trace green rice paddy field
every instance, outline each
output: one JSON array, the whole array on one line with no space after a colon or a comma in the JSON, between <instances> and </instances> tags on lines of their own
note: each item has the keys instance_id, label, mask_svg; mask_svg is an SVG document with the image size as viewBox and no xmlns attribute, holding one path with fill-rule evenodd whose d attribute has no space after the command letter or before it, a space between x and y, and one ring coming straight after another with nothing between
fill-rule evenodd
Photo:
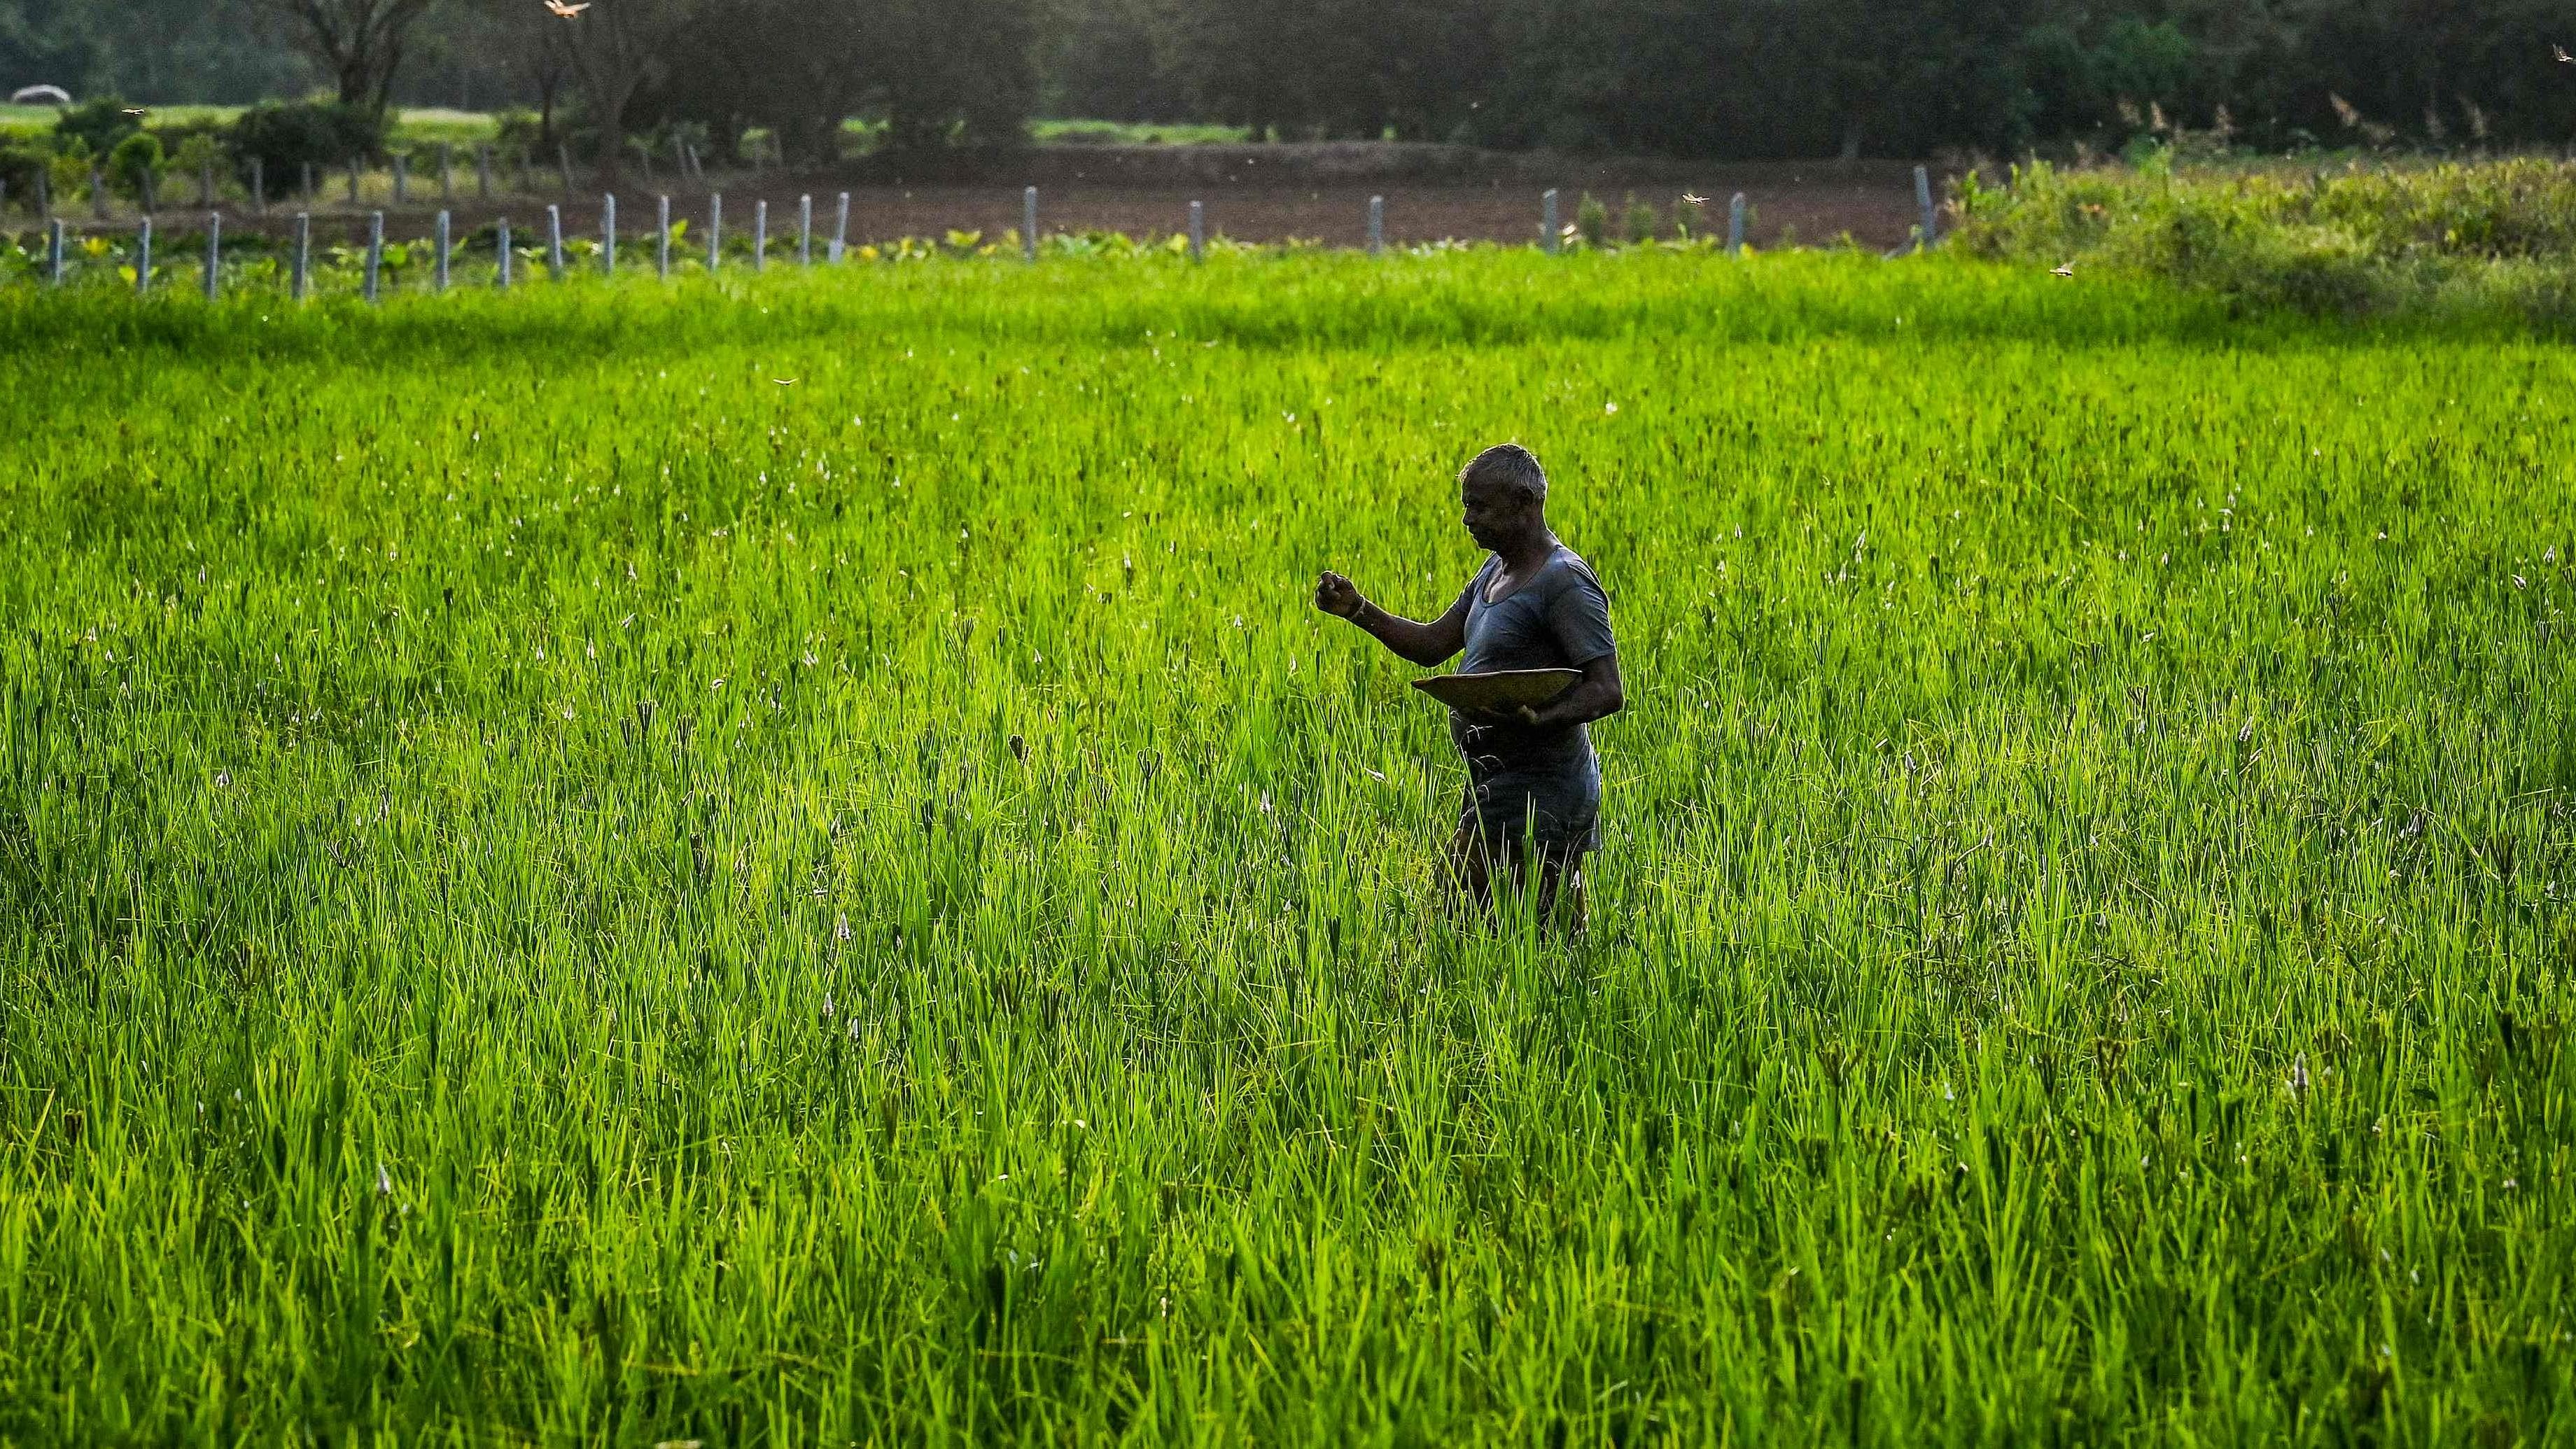
<instances>
[{"instance_id":1,"label":"green rice paddy field","mask_svg":"<svg viewBox=\"0 0 2576 1449\"><path fill-rule=\"evenodd\" d=\"M354 302L0 291L0 1440L12 1444L1801 1443L2563 1443L2572 1440L2576 700L2569 690L2572 354L2509 329L2246 320L2152 287L1937 260L1493 253L932 263ZM1452 920L1436 872L1461 773L1411 671L1307 603L1325 566L1402 611L1437 613L1474 565L1449 480L1476 447L1516 437L1551 466L1554 520L1612 590L1631 704L1601 728L1609 811L1585 938Z\"/></svg>"}]
</instances>

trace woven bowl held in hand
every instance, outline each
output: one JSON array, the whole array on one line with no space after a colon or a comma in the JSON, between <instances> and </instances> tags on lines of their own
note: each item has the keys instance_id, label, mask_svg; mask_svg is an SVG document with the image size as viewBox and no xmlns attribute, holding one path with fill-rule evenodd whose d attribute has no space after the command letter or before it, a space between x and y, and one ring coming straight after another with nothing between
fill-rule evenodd
<instances>
[{"instance_id":1,"label":"woven bowl held in hand","mask_svg":"<svg viewBox=\"0 0 2576 1449\"><path fill-rule=\"evenodd\" d=\"M1524 705L1536 706L1551 702L1581 678L1580 672L1572 669L1537 669L1439 676L1412 681L1413 687L1452 707L1467 710L1498 710Z\"/></svg>"}]
</instances>

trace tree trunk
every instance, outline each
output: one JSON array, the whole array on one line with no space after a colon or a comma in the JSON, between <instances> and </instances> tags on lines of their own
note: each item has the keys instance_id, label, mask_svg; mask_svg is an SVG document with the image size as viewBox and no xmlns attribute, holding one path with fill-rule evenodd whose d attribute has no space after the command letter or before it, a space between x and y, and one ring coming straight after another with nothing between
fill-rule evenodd
<instances>
[{"instance_id":1,"label":"tree trunk","mask_svg":"<svg viewBox=\"0 0 2576 1449\"><path fill-rule=\"evenodd\" d=\"M602 184L605 189L613 190L621 180L624 148L623 113L634 87L631 83L609 87L611 94L600 98L599 114Z\"/></svg>"}]
</instances>

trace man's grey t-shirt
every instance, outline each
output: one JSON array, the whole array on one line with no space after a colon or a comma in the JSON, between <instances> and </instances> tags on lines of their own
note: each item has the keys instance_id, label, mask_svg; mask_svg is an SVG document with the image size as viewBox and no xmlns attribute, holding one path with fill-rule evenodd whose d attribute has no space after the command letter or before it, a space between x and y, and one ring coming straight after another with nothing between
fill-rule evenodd
<instances>
[{"instance_id":1,"label":"man's grey t-shirt","mask_svg":"<svg viewBox=\"0 0 2576 1449\"><path fill-rule=\"evenodd\" d=\"M1583 559L1560 543L1543 566L1504 598L1488 603L1487 595L1502 567L1500 557L1489 557L1460 596L1468 608L1461 673L1550 668L1580 668L1615 651L1606 592ZM1541 836L1554 835L1551 824L1588 836L1598 795L1598 767L1584 725L1542 730L1516 725L1474 726L1453 712L1452 735L1470 767L1471 787L1481 790L1489 828L1504 835L1517 834L1521 811L1537 809Z\"/></svg>"}]
</instances>

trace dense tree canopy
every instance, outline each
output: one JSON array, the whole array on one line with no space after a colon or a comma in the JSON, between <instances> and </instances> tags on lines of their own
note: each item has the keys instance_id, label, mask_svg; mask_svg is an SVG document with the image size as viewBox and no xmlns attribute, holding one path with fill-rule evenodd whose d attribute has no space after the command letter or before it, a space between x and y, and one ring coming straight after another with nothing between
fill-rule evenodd
<instances>
[{"instance_id":1,"label":"dense tree canopy","mask_svg":"<svg viewBox=\"0 0 2576 1449\"><path fill-rule=\"evenodd\" d=\"M2576 67L2553 62L2552 43L2576 46L2575 0L1427 0L623 0L653 24L622 32L615 64L590 64L565 94L589 132L689 125L714 136L765 126L789 153L815 156L838 144L844 117L869 118L887 142L912 146L1007 141L1033 112L1135 120L1225 120L1282 138L1381 136L1731 157L1918 155L1949 147L2003 154L2050 144L2118 145L2162 117L2264 146L2351 140L2560 145L2576 134ZM296 58L274 0L0 0L0 86L44 81L168 102L373 88ZM558 50L539 0L430 0L391 85L397 102L489 106L553 100L544 58Z\"/></svg>"}]
</instances>

